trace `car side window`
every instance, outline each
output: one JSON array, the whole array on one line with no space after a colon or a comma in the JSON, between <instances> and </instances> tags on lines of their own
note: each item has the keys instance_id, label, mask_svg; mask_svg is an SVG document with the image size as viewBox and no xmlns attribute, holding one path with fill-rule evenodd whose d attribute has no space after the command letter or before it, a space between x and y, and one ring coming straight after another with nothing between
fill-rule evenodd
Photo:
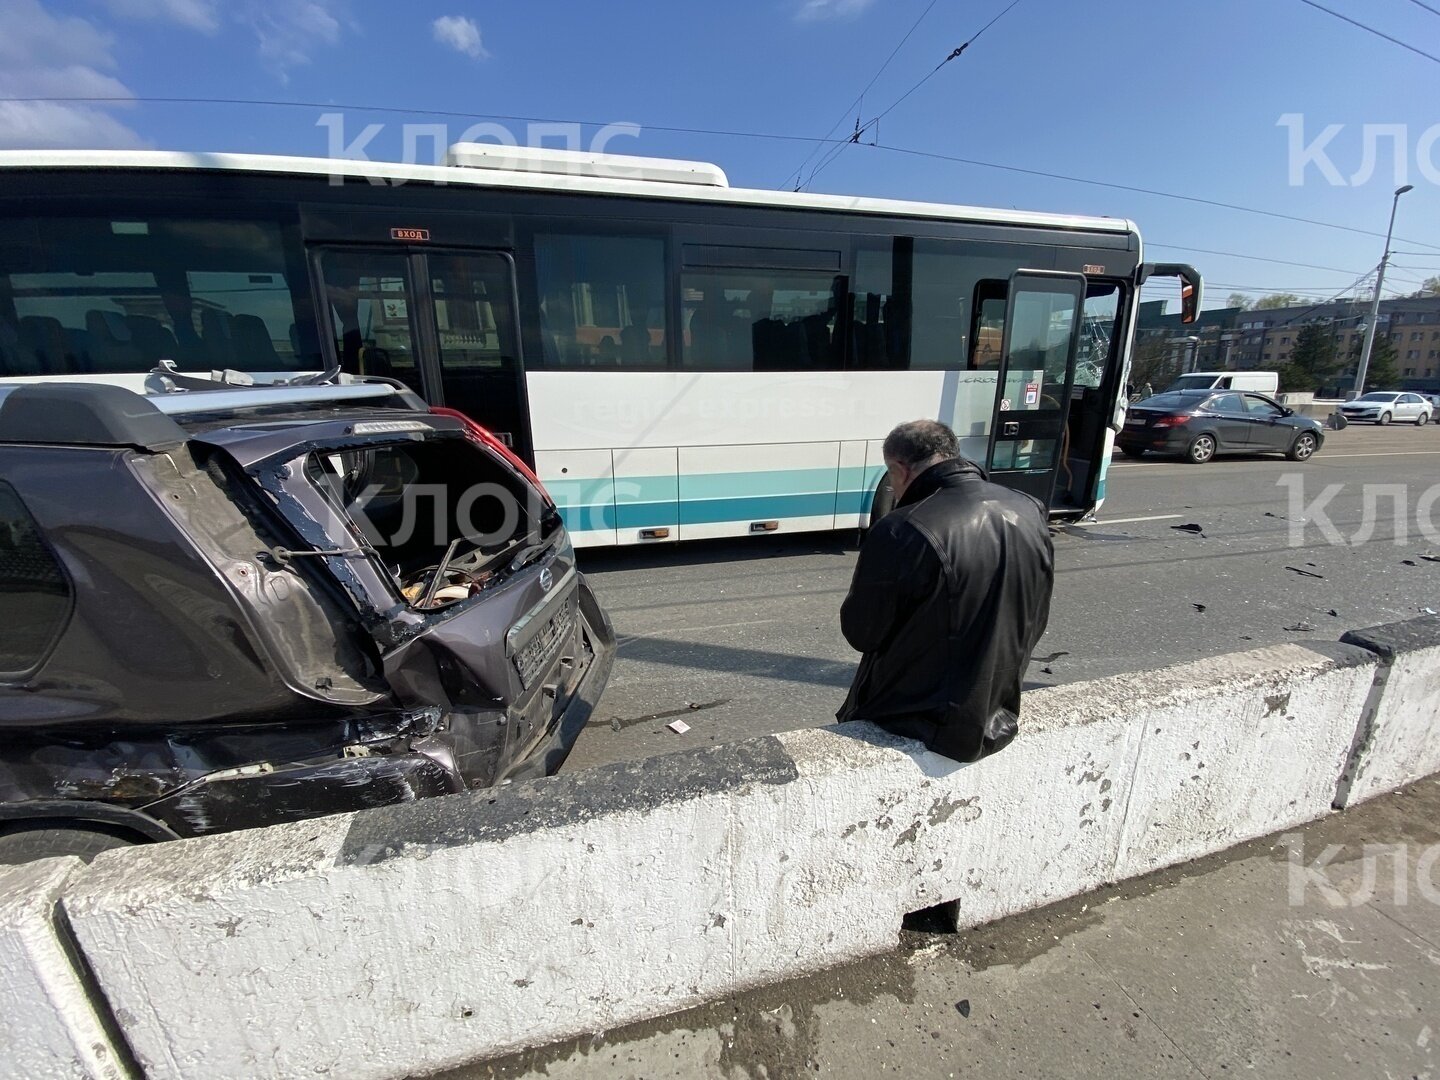
<instances>
[{"instance_id":1,"label":"car side window","mask_svg":"<svg viewBox=\"0 0 1440 1080\"><path fill-rule=\"evenodd\" d=\"M70 581L17 493L10 485L0 481L0 594L5 595L5 618L0 621L0 679L21 676L38 666L49 651L68 618L71 605Z\"/></svg>"},{"instance_id":2,"label":"car side window","mask_svg":"<svg viewBox=\"0 0 1440 1080\"><path fill-rule=\"evenodd\" d=\"M1245 402L1249 414L1253 417L1265 419L1272 419L1282 415L1282 410L1272 403L1263 398L1256 395L1246 395Z\"/></svg>"},{"instance_id":3,"label":"car side window","mask_svg":"<svg viewBox=\"0 0 1440 1080\"><path fill-rule=\"evenodd\" d=\"M1211 398L1205 407L1209 411L1227 415L1245 415L1246 408L1239 394L1221 394Z\"/></svg>"}]
</instances>

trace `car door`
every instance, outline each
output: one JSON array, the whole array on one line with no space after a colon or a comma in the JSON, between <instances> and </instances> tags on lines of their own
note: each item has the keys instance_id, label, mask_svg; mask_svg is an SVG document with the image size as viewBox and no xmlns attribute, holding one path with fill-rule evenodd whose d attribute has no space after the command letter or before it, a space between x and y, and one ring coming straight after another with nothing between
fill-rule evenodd
<instances>
[{"instance_id":1,"label":"car door","mask_svg":"<svg viewBox=\"0 0 1440 1080\"><path fill-rule=\"evenodd\" d=\"M1397 412L1397 419L1402 418L1413 422L1417 420L1423 410L1423 403L1419 396L1414 394L1402 394L1399 400L1401 411Z\"/></svg>"},{"instance_id":2,"label":"car door","mask_svg":"<svg viewBox=\"0 0 1440 1080\"><path fill-rule=\"evenodd\" d=\"M1241 394L1230 392L1215 395L1208 400L1202 408L1209 426L1214 430L1220 450L1243 450L1250 446L1250 420Z\"/></svg>"},{"instance_id":3,"label":"car door","mask_svg":"<svg viewBox=\"0 0 1440 1080\"><path fill-rule=\"evenodd\" d=\"M1259 394L1247 393L1244 397L1249 423L1249 448L1257 451L1268 450L1287 451L1294 434L1294 427L1286 422L1287 418L1283 408Z\"/></svg>"}]
</instances>

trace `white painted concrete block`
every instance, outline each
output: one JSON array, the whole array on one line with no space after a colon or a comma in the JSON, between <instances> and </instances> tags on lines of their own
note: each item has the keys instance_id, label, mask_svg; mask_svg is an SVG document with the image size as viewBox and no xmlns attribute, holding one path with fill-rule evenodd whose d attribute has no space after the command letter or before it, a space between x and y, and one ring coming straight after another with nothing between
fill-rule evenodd
<instances>
[{"instance_id":1,"label":"white painted concrete block","mask_svg":"<svg viewBox=\"0 0 1440 1080\"><path fill-rule=\"evenodd\" d=\"M1440 771L1440 619L1419 619L1349 633L1344 640L1375 651L1381 658L1379 677L1363 723L1357 735L1351 766L1342 782L1338 805L1352 805Z\"/></svg>"},{"instance_id":2,"label":"white painted concrete block","mask_svg":"<svg viewBox=\"0 0 1440 1080\"><path fill-rule=\"evenodd\" d=\"M129 1075L93 1006L55 919L60 893L83 865L78 858L70 857L0 868L0 1076L17 1080L121 1080Z\"/></svg>"},{"instance_id":3,"label":"white painted concrete block","mask_svg":"<svg viewBox=\"0 0 1440 1080\"><path fill-rule=\"evenodd\" d=\"M1123 879L1188 860L1321 817L1329 811L1375 673L1375 657L1359 649L1331 645L1331 656L1293 644L1209 659L1133 678L1146 687L1130 709L1131 722L1142 728L1142 738L1115 877Z\"/></svg>"},{"instance_id":4,"label":"white painted concrete block","mask_svg":"<svg viewBox=\"0 0 1440 1080\"><path fill-rule=\"evenodd\" d=\"M413 1076L663 1013L891 947L904 913L958 899L962 925L978 924L1316 817L1329 806L1373 677L1375 657L1358 649L1286 646L1140 675L1027 694L1020 738L996 757L963 766L863 725L795 732L466 795L101 856L64 899L65 910L128 1039L150 1077Z\"/></svg>"}]
</instances>

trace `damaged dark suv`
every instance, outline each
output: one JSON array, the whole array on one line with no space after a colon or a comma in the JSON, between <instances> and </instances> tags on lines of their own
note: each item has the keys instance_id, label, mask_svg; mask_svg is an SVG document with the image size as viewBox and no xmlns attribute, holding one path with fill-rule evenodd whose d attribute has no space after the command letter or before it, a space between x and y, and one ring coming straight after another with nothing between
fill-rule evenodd
<instances>
[{"instance_id":1,"label":"damaged dark suv","mask_svg":"<svg viewBox=\"0 0 1440 1080\"><path fill-rule=\"evenodd\" d=\"M146 396L113 386L61 382L0 388L0 863L243 828L449 793L552 772L563 762L604 687L614 657L614 633L581 574L559 515L533 475L489 434L457 415L440 415L396 383L352 381L315 385L202 389Z\"/></svg>"}]
</instances>

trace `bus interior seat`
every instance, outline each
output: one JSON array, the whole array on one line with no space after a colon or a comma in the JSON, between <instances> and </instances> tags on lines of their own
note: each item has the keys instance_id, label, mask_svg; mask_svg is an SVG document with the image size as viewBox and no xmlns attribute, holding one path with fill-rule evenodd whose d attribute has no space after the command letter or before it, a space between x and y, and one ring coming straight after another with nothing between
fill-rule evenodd
<instances>
[{"instance_id":1,"label":"bus interior seat","mask_svg":"<svg viewBox=\"0 0 1440 1080\"><path fill-rule=\"evenodd\" d=\"M201 310L201 340L209 367L221 369L237 367L234 335L231 317L227 312L214 308L207 307Z\"/></svg>"},{"instance_id":2,"label":"bus interior seat","mask_svg":"<svg viewBox=\"0 0 1440 1080\"><path fill-rule=\"evenodd\" d=\"M648 326L633 322L620 331L620 357L624 363L644 364L650 360L650 344L651 336Z\"/></svg>"},{"instance_id":3,"label":"bus interior seat","mask_svg":"<svg viewBox=\"0 0 1440 1080\"><path fill-rule=\"evenodd\" d=\"M232 324L237 355L245 370L268 371L279 370L286 367L276 350L267 325L260 317L250 314L234 315Z\"/></svg>"},{"instance_id":4,"label":"bus interior seat","mask_svg":"<svg viewBox=\"0 0 1440 1080\"><path fill-rule=\"evenodd\" d=\"M92 339L91 360L91 370L98 372L132 372L144 370L145 360L123 315L119 312L90 309L86 315L86 329Z\"/></svg>"},{"instance_id":5,"label":"bus interior seat","mask_svg":"<svg viewBox=\"0 0 1440 1080\"><path fill-rule=\"evenodd\" d=\"M57 318L46 316L25 316L19 319L19 336L20 354L16 359L23 373L36 374L51 372L67 373L79 370L73 361L73 352L64 328Z\"/></svg>"},{"instance_id":6,"label":"bus interior seat","mask_svg":"<svg viewBox=\"0 0 1440 1080\"><path fill-rule=\"evenodd\" d=\"M124 322L131 332L132 339L143 355L147 363L153 365L164 359L180 361L178 344L174 335L160 320L149 316L127 315Z\"/></svg>"}]
</instances>

